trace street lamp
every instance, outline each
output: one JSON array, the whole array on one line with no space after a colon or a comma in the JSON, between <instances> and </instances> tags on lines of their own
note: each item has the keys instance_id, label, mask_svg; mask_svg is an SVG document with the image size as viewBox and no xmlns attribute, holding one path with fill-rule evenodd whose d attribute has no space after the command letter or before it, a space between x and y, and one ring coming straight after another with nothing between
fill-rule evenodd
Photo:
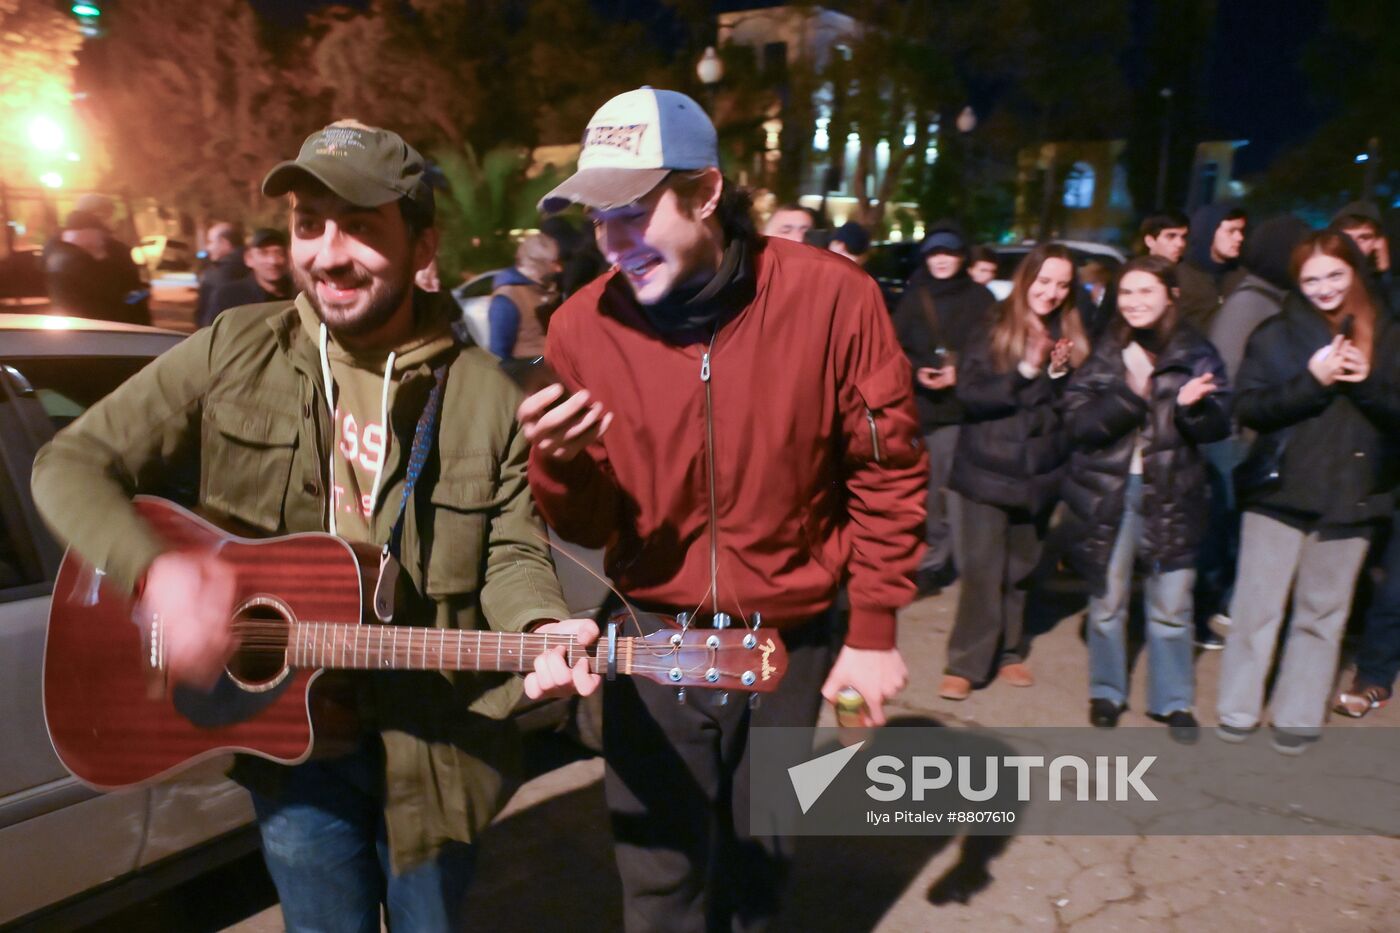
<instances>
[{"instance_id":1,"label":"street lamp","mask_svg":"<svg viewBox=\"0 0 1400 933\"><path fill-rule=\"evenodd\" d=\"M716 93L718 84L722 80L724 71L723 63L713 46L707 46L696 66L696 75L707 90L710 115L714 117Z\"/></svg>"},{"instance_id":2,"label":"street lamp","mask_svg":"<svg viewBox=\"0 0 1400 933\"><path fill-rule=\"evenodd\" d=\"M1364 165L1362 192L1362 199L1368 201L1373 197L1380 156L1379 154L1380 142L1379 137L1372 137L1368 140L1367 151L1358 155L1354 158L1355 163Z\"/></svg>"},{"instance_id":3,"label":"street lamp","mask_svg":"<svg viewBox=\"0 0 1400 933\"><path fill-rule=\"evenodd\" d=\"M1166 208L1166 191L1169 154L1170 130L1170 104L1173 93L1171 87L1163 87L1159 93L1163 102L1162 107L1161 134L1158 170L1156 186L1156 197L1155 208L1161 210Z\"/></svg>"},{"instance_id":4,"label":"street lamp","mask_svg":"<svg viewBox=\"0 0 1400 933\"><path fill-rule=\"evenodd\" d=\"M965 228L972 229L971 193L973 188L970 166L971 134L978 122L974 109L969 105L965 105L957 115L954 124L960 136L959 142L960 156L959 165L960 185L959 200L961 207L961 220Z\"/></svg>"}]
</instances>

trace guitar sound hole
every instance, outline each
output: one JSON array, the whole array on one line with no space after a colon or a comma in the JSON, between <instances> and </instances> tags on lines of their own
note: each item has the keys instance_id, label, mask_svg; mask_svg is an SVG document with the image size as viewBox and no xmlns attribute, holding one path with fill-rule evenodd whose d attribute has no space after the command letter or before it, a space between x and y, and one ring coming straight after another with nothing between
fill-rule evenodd
<instances>
[{"instance_id":1,"label":"guitar sound hole","mask_svg":"<svg viewBox=\"0 0 1400 933\"><path fill-rule=\"evenodd\" d=\"M239 643L238 649L227 665L227 671L232 678L248 687L270 687L280 680L286 671L289 624L289 613L285 608L265 597L257 597L239 609L234 615L234 631Z\"/></svg>"}]
</instances>

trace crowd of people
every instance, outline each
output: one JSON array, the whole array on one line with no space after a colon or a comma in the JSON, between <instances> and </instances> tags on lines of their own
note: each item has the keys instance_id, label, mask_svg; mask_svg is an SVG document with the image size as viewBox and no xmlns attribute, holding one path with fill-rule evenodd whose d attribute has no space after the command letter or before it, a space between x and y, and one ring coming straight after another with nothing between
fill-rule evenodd
<instances>
[{"instance_id":1,"label":"crowd of people","mask_svg":"<svg viewBox=\"0 0 1400 933\"><path fill-rule=\"evenodd\" d=\"M956 701L993 682L1032 686L1024 630L1026 596L1046 571L1069 567L1087 582L1088 721L1106 729L1117 724L1128 697L1127 624L1135 579L1141 578L1146 624L1147 712L1182 742L1197 741L1193 647L1223 649L1217 714L1219 738L1241 742L1261 725L1266 680L1281 649L1271 703L1272 743L1294 755L1316 740L1329 708L1355 718L1389 701L1400 659L1395 545L1380 556L1382 585L1372 593L1354 681L1334 695L1342 638L1372 541L1391 538L1400 450L1400 347L1395 346L1395 285L1378 211L1366 203L1349 204L1320 232L1287 215L1266 219L1252 231L1244 209L1225 203L1147 217L1139 228L1142 251L1093 294L1065 247L1045 243L1032 249L1015 272L1010 296L999 304L969 274L974 255L955 226L935 223L919 247L924 260L894 312L896 329L913 368L916 399L931 461L926 553L918 584L928 594L960 577L959 603L939 696Z\"/></svg>"},{"instance_id":2,"label":"crowd of people","mask_svg":"<svg viewBox=\"0 0 1400 933\"><path fill-rule=\"evenodd\" d=\"M1387 701L1400 659L1396 555L1372 602L1356 682L1331 697L1342 631L1367 548L1392 521L1400 418L1400 330L1391 322L1390 271L1379 224L1365 205L1349 207L1325 232L1267 220L1251 235L1246 214L1226 204L1143 222L1144 255L1084 290L1073 253L1053 242L1031 248L999 303L986 287L998 264L951 222L930 225L905 294L893 311L861 264L871 237L855 223L824 233L800 205L778 207L760 236L749 195L720 172L716 129L690 97L643 87L608 100L587 123L577 171L540 202L544 215L582 206L594 241L553 219L522 243L490 300L491 346L475 348L456 331L461 311L437 294L435 198L422 157L394 132L344 120L320 130L264 178L262 192L289 205L290 233L219 228L200 302L200 329L61 432L34 463L35 502L57 534L162 621L166 672L171 681L206 690L238 648L230 627L239 581L217 554L169 549L138 517L130 496L197 470L201 505L269 533L322 531L381 549L397 625L553 633L592 646L599 625L568 616L549 558L545 522L567 542L605 549L605 569L645 634L670 625L770 630L787 645L787 672L763 701L599 673L550 647L525 678L471 671L358 671L348 683L363 728L353 752L291 765L242 756L233 772L249 789L289 930L378 928L459 929L478 836L509 794L518 749L510 715L517 698L603 693L605 782L628 930L762 929L777 913L792 842L748 825L754 727L815 725L823 702L853 689L864 725L879 725L910 674L896 643L896 613L917 597L961 581L940 695L954 702L991 683L1034 687L1025 609L1048 554L1088 581L1089 713L1094 726L1113 727L1128 697L1127 623L1137 570L1146 596L1149 710L1183 743L1197 737L1193 647L1200 619L1228 622L1218 714L1222 739L1244 738L1262 722L1263 689L1285 614L1290 627L1272 706L1275 747L1292 754L1315 740L1329 705L1356 716ZM543 354L552 383L524 395L501 364Z\"/></svg>"}]
</instances>

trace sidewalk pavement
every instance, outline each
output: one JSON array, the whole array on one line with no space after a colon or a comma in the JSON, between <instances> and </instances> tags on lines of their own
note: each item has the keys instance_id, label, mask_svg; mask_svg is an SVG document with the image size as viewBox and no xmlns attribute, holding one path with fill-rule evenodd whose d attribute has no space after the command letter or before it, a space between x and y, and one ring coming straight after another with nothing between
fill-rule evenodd
<instances>
[{"instance_id":1,"label":"sidewalk pavement","mask_svg":"<svg viewBox=\"0 0 1400 933\"><path fill-rule=\"evenodd\" d=\"M1024 933L1031 930L1075 931L1146 930L1393 931L1400 904L1400 839L1372 837L1019 837L1001 840L918 837L801 839L789 901L778 928L784 931L866 931L909 933L934 929ZM620 898L601 790L601 762L592 758L549 772L524 786L484 839L469 910L473 929L545 933L620 929ZM893 706L893 715L928 717L953 725L1086 726L1087 657L1080 633L1082 614L1073 594L1048 594L1037 601L1045 632L1035 640L1029 660L1038 683L1024 690L996 683L959 704L936 697L957 592L955 587L912 606L901 615L900 640L911 674L910 686ZM1198 711L1203 724L1213 724L1220 652L1204 652L1197 658ZM1138 656L1125 726L1156 726L1142 715L1146 654ZM276 907L231 928L240 933L269 933L283 929ZM1372 713L1358 728L1400 725L1394 707Z\"/></svg>"}]
</instances>

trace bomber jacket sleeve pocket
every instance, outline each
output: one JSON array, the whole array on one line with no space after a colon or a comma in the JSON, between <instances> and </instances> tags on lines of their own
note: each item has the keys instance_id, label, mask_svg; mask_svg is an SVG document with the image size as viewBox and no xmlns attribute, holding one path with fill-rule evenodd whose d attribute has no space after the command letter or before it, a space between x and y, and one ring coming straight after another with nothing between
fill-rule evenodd
<instances>
[{"instance_id":1,"label":"bomber jacket sleeve pocket","mask_svg":"<svg viewBox=\"0 0 1400 933\"><path fill-rule=\"evenodd\" d=\"M212 400L205 406L202 456L203 504L270 533L281 529L283 507L298 439L299 423L295 413Z\"/></svg>"},{"instance_id":2,"label":"bomber jacket sleeve pocket","mask_svg":"<svg viewBox=\"0 0 1400 933\"><path fill-rule=\"evenodd\" d=\"M860 402L860 410L855 413L858 422L848 425L850 437L849 451L859 461L895 466L907 465L917 461L920 455L917 437L917 420L912 403L912 383L909 361L900 354L855 383Z\"/></svg>"}]
</instances>

